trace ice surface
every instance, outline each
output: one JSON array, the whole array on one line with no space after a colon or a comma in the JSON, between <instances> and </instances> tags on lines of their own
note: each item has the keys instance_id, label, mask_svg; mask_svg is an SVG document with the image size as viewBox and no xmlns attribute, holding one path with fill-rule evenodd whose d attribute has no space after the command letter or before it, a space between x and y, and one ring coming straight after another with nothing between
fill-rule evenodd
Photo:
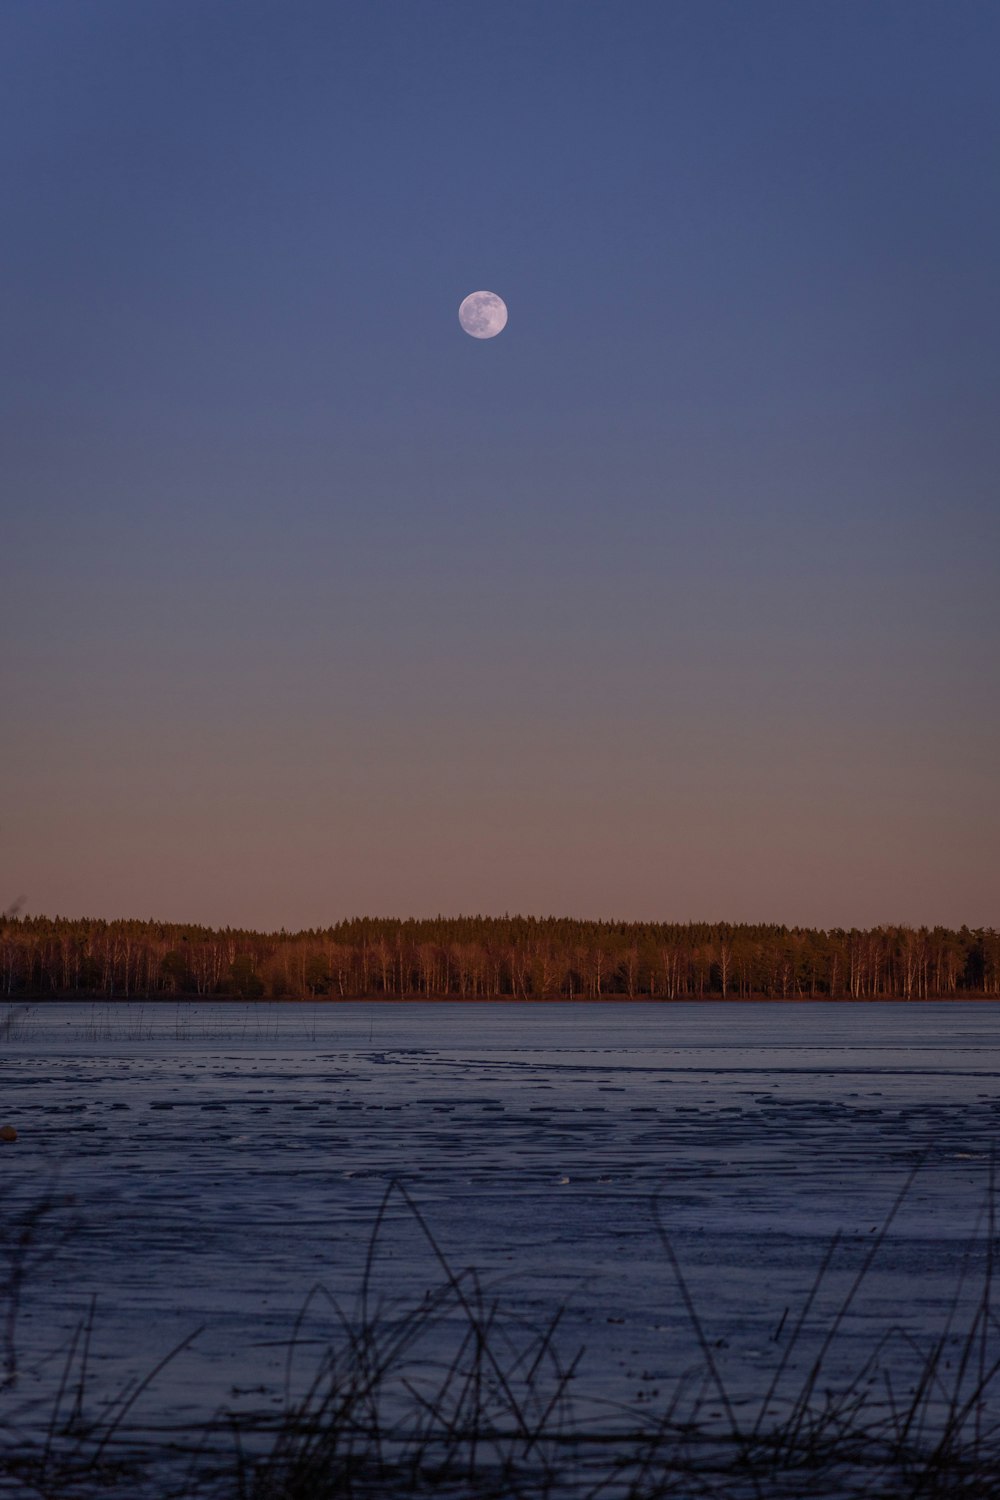
<instances>
[{"instance_id":1,"label":"ice surface","mask_svg":"<svg viewBox=\"0 0 1000 1500\"><path fill-rule=\"evenodd\" d=\"M97 1294L91 1382L95 1390L147 1372L172 1345L203 1324L203 1331L141 1400L150 1421L199 1419L220 1408L281 1402L287 1337L304 1297L317 1281L350 1306L357 1289L376 1209L393 1178L408 1186L454 1268L473 1266L528 1323L541 1325L564 1300L563 1346L587 1348L578 1383L582 1394L635 1405L699 1361L696 1344L658 1239L654 1201L688 1280L724 1377L737 1397L759 1395L780 1353L773 1336L785 1308L801 1306L833 1231L845 1236L812 1321L822 1330L914 1163L923 1163L838 1342L845 1375L876 1331L896 1322L919 1336L937 1329L963 1273L972 1300L986 1249L975 1237L1000 1110L998 1011L988 1004L740 1005L226 1004L39 1004L0 1011L0 1122L17 1125L18 1142L0 1148L4 1225L51 1189L62 1205L37 1228L38 1248L57 1252L25 1285L17 1333L23 1398L49 1390L61 1371L59 1351ZM402 1201L393 1201L376 1263L376 1290L390 1302L417 1299L440 1278L432 1251ZM307 1379L309 1353L337 1334L333 1315L315 1306L294 1378Z\"/></svg>"}]
</instances>

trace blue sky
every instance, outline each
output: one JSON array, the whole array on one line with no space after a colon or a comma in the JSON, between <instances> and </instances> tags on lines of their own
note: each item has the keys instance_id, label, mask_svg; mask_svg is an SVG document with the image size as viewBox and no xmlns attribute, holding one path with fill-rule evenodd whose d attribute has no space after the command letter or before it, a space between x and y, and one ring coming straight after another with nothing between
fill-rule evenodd
<instances>
[{"instance_id":1,"label":"blue sky","mask_svg":"<svg viewBox=\"0 0 1000 1500\"><path fill-rule=\"evenodd\" d=\"M1000 115L996 83L1000 12L984 3L371 3L10 0L0 11L0 155L7 200L1 254L0 470L6 775L0 806L0 879L33 910L296 926L353 914L483 910L848 924L884 920L997 922L1000 851L997 556ZM504 296L511 321L496 340L469 340L457 326L457 303L480 286Z\"/></svg>"}]
</instances>

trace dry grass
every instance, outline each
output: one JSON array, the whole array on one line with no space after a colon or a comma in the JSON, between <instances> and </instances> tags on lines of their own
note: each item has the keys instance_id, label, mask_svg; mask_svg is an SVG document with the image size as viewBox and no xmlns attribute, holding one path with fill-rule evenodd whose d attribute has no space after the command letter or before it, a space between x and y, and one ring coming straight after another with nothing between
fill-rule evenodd
<instances>
[{"instance_id":1,"label":"dry grass","mask_svg":"<svg viewBox=\"0 0 1000 1500\"><path fill-rule=\"evenodd\" d=\"M831 1356L913 1180L906 1183L817 1339L816 1321L839 1244L831 1244L802 1307L777 1329L781 1352L767 1389L749 1406L728 1391L670 1238L657 1216L662 1255L702 1355L698 1371L681 1371L660 1411L587 1408L585 1418L572 1394L584 1352L560 1350L560 1313L542 1330L527 1328L469 1271L453 1270L417 1205L399 1183L389 1188L373 1228L355 1308L346 1311L319 1285L311 1292L288 1341L285 1403L277 1416L218 1414L197 1433L130 1422L136 1402L188 1340L96 1416L87 1381L93 1307L81 1322L66 1352L59 1389L44 1425L0 1411L6 1442L0 1461L0 1493L49 1500L86 1500L97 1494L200 1500L391 1500L436 1495L503 1500L793 1500L873 1500L897 1497L942 1500L1000 1495L1000 1411L998 1405L1000 1326L993 1308L995 1197L993 1171L977 1234L985 1265L970 1314L959 1283L940 1330L922 1347L902 1328L885 1327L849 1380L830 1380ZM437 1259L438 1287L409 1308L389 1308L373 1296L373 1267L393 1196L403 1199ZM317 1303L332 1311L340 1332L294 1396L309 1349L303 1332ZM904 1358L916 1372L902 1395L893 1380ZM44 1219L35 1219L28 1235L29 1250ZM8 1407L17 1382L8 1382Z\"/></svg>"}]
</instances>

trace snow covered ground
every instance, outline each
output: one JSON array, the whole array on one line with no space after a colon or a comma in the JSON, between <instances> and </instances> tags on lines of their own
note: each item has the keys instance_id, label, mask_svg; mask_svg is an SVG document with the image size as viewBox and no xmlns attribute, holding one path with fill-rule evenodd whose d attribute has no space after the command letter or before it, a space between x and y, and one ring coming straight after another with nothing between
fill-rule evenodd
<instances>
[{"instance_id":1,"label":"snow covered ground","mask_svg":"<svg viewBox=\"0 0 1000 1500\"><path fill-rule=\"evenodd\" d=\"M70 1333L98 1297L87 1388L112 1393L199 1327L199 1336L154 1382L135 1410L151 1422L200 1420L222 1407L277 1407L285 1387L287 1340L304 1297L318 1281L349 1307L357 1292L376 1209L393 1178L407 1186L453 1267L474 1266L510 1309L537 1328L566 1302L558 1340L568 1355L587 1346L576 1385L583 1400L654 1403L700 1355L658 1235L654 1204L676 1252L724 1379L737 1400L761 1395L794 1319L835 1230L844 1237L809 1323L818 1339L915 1163L923 1162L839 1337L830 1370L851 1377L877 1333L896 1323L924 1340L940 1328L966 1266L965 1304L978 1297L985 1254L981 1217L1000 1114L1000 1011L988 1004L744 1005L227 1004L46 1004L0 1008L0 1122L17 1126L18 1142L0 1146L0 1251L10 1256L18 1215L50 1194L57 1204L34 1228L17 1326L18 1404L55 1389ZM441 1278L431 1249L402 1199L392 1201L375 1264L375 1289L392 1304L417 1300ZM309 1377L311 1355L338 1332L330 1309L314 1302L292 1370L293 1384Z\"/></svg>"}]
</instances>

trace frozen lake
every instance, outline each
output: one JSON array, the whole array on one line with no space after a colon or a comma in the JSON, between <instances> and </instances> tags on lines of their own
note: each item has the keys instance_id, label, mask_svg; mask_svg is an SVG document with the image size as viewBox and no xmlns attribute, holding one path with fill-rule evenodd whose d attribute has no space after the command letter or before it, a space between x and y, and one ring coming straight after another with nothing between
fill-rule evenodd
<instances>
[{"instance_id":1,"label":"frozen lake","mask_svg":"<svg viewBox=\"0 0 1000 1500\"><path fill-rule=\"evenodd\" d=\"M49 1388L61 1369L56 1355L96 1294L98 1305L91 1361L95 1387L143 1373L189 1332L203 1330L140 1400L149 1419L194 1420L218 1409L280 1402L290 1326L315 1282L351 1304L377 1207L393 1178L408 1187L454 1267L474 1266L510 1307L538 1326L566 1302L559 1340L570 1353L586 1345L578 1383L583 1399L646 1402L699 1357L656 1231L655 1200L727 1382L736 1395L759 1393L777 1359L776 1331L785 1308L799 1310L834 1230L845 1236L814 1317L821 1329L916 1161L923 1163L838 1342L845 1371L875 1331L895 1322L921 1336L939 1327L967 1261L972 1298L985 1252L977 1232L1000 1115L1000 1012L989 1004L284 1004L48 1004L0 1009L0 1122L17 1126L18 1142L0 1147L5 1237L20 1213L50 1191L64 1203L38 1226L34 1249L56 1253L25 1285L18 1327L19 1401ZM392 1202L374 1280L387 1299L416 1299L439 1279L432 1253L402 1201ZM316 1347L335 1334L334 1319L317 1304L305 1326Z\"/></svg>"}]
</instances>

